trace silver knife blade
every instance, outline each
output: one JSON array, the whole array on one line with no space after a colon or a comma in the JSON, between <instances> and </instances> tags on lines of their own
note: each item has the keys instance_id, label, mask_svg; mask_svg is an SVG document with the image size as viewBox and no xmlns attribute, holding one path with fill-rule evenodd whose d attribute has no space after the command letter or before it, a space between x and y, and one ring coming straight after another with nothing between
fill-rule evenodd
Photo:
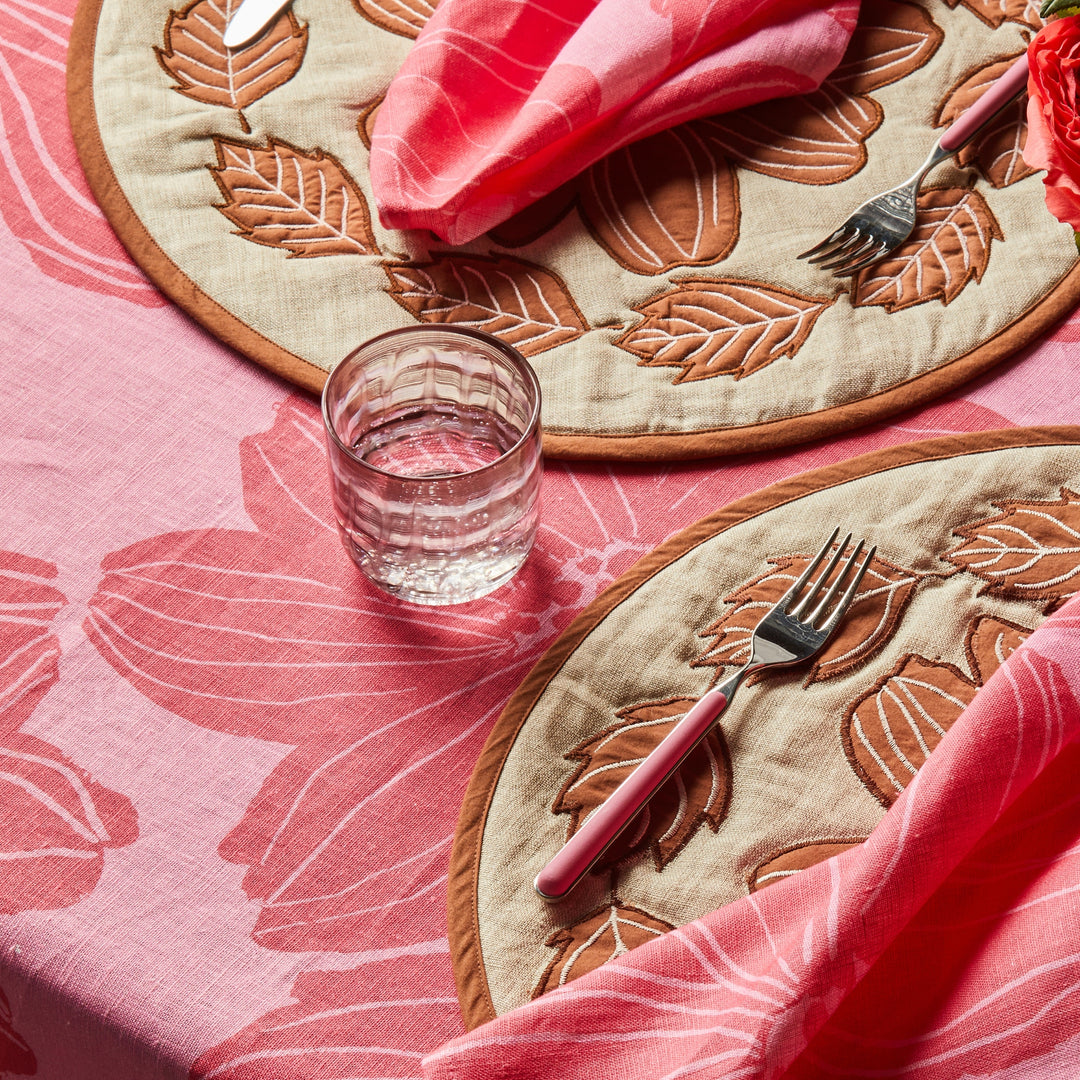
<instances>
[{"instance_id":1,"label":"silver knife blade","mask_svg":"<svg viewBox=\"0 0 1080 1080\"><path fill-rule=\"evenodd\" d=\"M245 45L264 31L275 19L282 10L287 7L291 0L242 0L240 6L228 22L223 38L224 45L228 48L234 49Z\"/></svg>"}]
</instances>

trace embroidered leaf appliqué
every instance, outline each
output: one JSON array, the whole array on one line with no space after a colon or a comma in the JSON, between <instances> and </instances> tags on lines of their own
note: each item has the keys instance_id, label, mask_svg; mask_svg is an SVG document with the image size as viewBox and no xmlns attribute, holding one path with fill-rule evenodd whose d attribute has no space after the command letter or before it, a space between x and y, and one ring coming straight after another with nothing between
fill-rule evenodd
<instances>
[{"instance_id":1,"label":"embroidered leaf appliqu\u00e9","mask_svg":"<svg viewBox=\"0 0 1080 1080\"><path fill-rule=\"evenodd\" d=\"M750 892L755 892L786 877L792 876L800 871L856 846L863 841L859 839L855 840L809 842L785 850L762 861L749 876L748 885Z\"/></svg>"},{"instance_id":2,"label":"embroidered leaf appliqu\u00e9","mask_svg":"<svg viewBox=\"0 0 1080 1080\"><path fill-rule=\"evenodd\" d=\"M933 662L911 653L904 657L891 672L853 705L845 720L842 736L849 762L869 789L885 806L891 805L982 685L1033 632L1029 628L984 614L970 621L963 645L971 671L970 678L951 664Z\"/></svg>"},{"instance_id":3,"label":"embroidered leaf appliqu\u00e9","mask_svg":"<svg viewBox=\"0 0 1080 1080\"><path fill-rule=\"evenodd\" d=\"M319 149L307 153L271 137L264 148L215 137L218 165L210 170L226 202L216 208L240 229L238 234L251 242L288 251L290 257L314 257L347 254L378 254L366 201L354 180L337 160Z\"/></svg>"},{"instance_id":4,"label":"embroidered leaf appliqu\u00e9","mask_svg":"<svg viewBox=\"0 0 1080 1080\"><path fill-rule=\"evenodd\" d=\"M691 122L638 141L612 153L593 165L579 181L579 197L583 216L594 237L616 262L637 274L657 275L677 267L712 264L726 257L738 240L739 206L735 175L724 156L702 134L700 128Z\"/></svg>"},{"instance_id":5,"label":"embroidered leaf appliqu\u00e9","mask_svg":"<svg viewBox=\"0 0 1080 1080\"><path fill-rule=\"evenodd\" d=\"M958 152L957 159L962 167L976 167L995 188L1003 188L1036 173L1024 160L1022 154L1027 132L1026 117L1026 100L1022 97L1005 109L971 142ZM1017 56L1011 56L980 68L964 77L948 94L935 119L935 127L946 127L952 124L976 102L1016 61Z\"/></svg>"},{"instance_id":6,"label":"embroidered leaf appliqu\u00e9","mask_svg":"<svg viewBox=\"0 0 1080 1080\"><path fill-rule=\"evenodd\" d=\"M436 3L425 0L352 0L354 8L369 21L382 28L404 37L415 38L433 13Z\"/></svg>"},{"instance_id":7,"label":"embroidered leaf appliqu\u00e9","mask_svg":"<svg viewBox=\"0 0 1080 1080\"><path fill-rule=\"evenodd\" d=\"M764 367L783 356L793 357L806 341L819 315L835 301L829 298L809 296L758 282L729 279L686 279L678 287L636 309L645 320L618 337L613 344L637 356L643 366L666 366L682 368L674 383L689 382L729 374L738 380Z\"/></svg>"},{"instance_id":8,"label":"embroidered leaf appliqu\u00e9","mask_svg":"<svg viewBox=\"0 0 1080 1080\"><path fill-rule=\"evenodd\" d=\"M225 28L240 0L197 0L180 12L170 12L164 31L165 46L154 49L162 67L177 80L176 91L203 103L231 108L238 111L244 132L251 131L242 110L294 76L302 63L309 33L290 11L285 11L255 40L240 49L227 49L222 41Z\"/></svg>"},{"instance_id":9,"label":"embroidered leaf appliqu\u00e9","mask_svg":"<svg viewBox=\"0 0 1080 1080\"><path fill-rule=\"evenodd\" d=\"M986 202L977 191L965 189L930 189L919 195L916 225L911 237L888 257L858 274L852 288L854 306L880 306L890 313L936 299L946 305L956 298L970 280L981 281L989 261L992 239L1003 240L1001 228Z\"/></svg>"},{"instance_id":10,"label":"embroidered leaf appliqu\u00e9","mask_svg":"<svg viewBox=\"0 0 1080 1080\"><path fill-rule=\"evenodd\" d=\"M493 258L449 255L424 264L401 263L384 266L391 283L390 296L420 321L471 326L502 338L526 355L534 355L581 337L589 328L564 282L555 274L539 266L508 257Z\"/></svg>"},{"instance_id":11,"label":"embroidered leaf appliqu\u00e9","mask_svg":"<svg viewBox=\"0 0 1080 1080\"><path fill-rule=\"evenodd\" d=\"M884 645L894 633L917 584L925 575L896 566L879 556L875 556L839 629L812 666L806 685L837 676L851 669ZM773 568L731 593L723 602L733 607L705 630L702 636L713 636L712 644L691 666L716 666L739 665L748 661L753 630L767 611L792 584L810 561L808 555L780 556L769 561Z\"/></svg>"},{"instance_id":12,"label":"embroidered leaf appliqu\u00e9","mask_svg":"<svg viewBox=\"0 0 1080 1080\"><path fill-rule=\"evenodd\" d=\"M951 9L961 4L989 26L996 28L1009 21L1037 30L1043 25L1039 13L1042 4L1036 0L944 0Z\"/></svg>"},{"instance_id":13,"label":"embroidered leaf appliqu\u00e9","mask_svg":"<svg viewBox=\"0 0 1080 1080\"><path fill-rule=\"evenodd\" d=\"M638 908L615 902L598 909L573 926L556 931L546 941L546 945L558 951L533 991L534 1000L547 991L563 985L642 944L674 929L672 925Z\"/></svg>"},{"instance_id":14,"label":"embroidered leaf appliqu\u00e9","mask_svg":"<svg viewBox=\"0 0 1080 1080\"><path fill-rule=\"evenodd\" d=\"M974 678L978 685L983 685L1011 655L1032 633L1032 629L990 616L981 616L974 620L969 631L966 649Z\"/></svg>"},{"instance_id":15,"label":"embroidered leaf appliqu\u00e9","mask_svg":"<svg viewBox=\"0 0 1080 1080\"><path fill-rule=\"evenodd\" d=\"M855 703L846 716L843 730L845 750L852 766L870 791L887 807L892 804L976 693L976 684L952 665L931 662L919 656L910 654L901 659L892 672Z\"/></svg>"},{"instance_id":16,"label":"embroidered leaf appliqu\u00e9","mask_svg":"<svg viewBox=\"0 0 1080 1080\"><path fill-rule=\"evenodd\" d=\"M851 95L828 80L817 91L798 97L771 101L699 122L699 126L716 148L744 168L770 177L806 184L833 184L852 176L864 166L867 156L865 140L881 123L883 116L880 106L870 98Z\"/></svg>"},{"instance_id":17,"label":"embroidered leaf appliqu\u00e9","mask_svg":"<svg viewBox=\"0 0 1080 1080\"><path fill-rule=\"evenodd\" d=\"M944 39L944 33L924 7L901 0L862 0L859 21L843 58L828 78L828 82L851 94L865 94L902 79L925 65L935 53Z\"/></svg>"},{"instance_id":18,"label":"embroidered leaf appliqu\u00e9","mask_svg":"<svg viewBox=\"0 0 1080 1080\"><path fill-rule=\"evenodd\" d=\"M606 853L599 866L608 866L638 851L649 849L657 871L667 865L704 823L716 832L727 811L731 788L731 762L721 727L715 725L674 775L658 791ZM567 836L572 835L586 819L643 760L693 706L696 699L678 698L626 708L616 713L621 722L579 744L565 757L580 764L554 800L551 811L571 815Z\"/></svg>"},{"instance_id":19,"label":"embroidered leaf appliqu\u00e9","mask_svg":"<svg viewBox=\"0 0 1080 1080\"><path fill-rule=\"evenodd\" d=\"M840 64L818 90L798 97L774 100L699 122L701 129L720 150L743 168L779 179L806 184L834 184L851 177L866 164L866 139L882 124L882 106L865 94L904 77L925 64L939 47L944 34L922 7L894 0L868 0L862 4L860 21Z\"/></svg>"},{"instance_id":20,"label":"embroidered leaf appliqu\u00e9","mask_svg":"<svg viewBox=\"0 0 1080 1080\"><path fill-rule=\"evenodd\" d=\"M1055 600L1073 595L1080 586L1080 496L1063 488L1061 499L1055 502L1007 501L996 505L1003 513L954 530L965 541L944 555L946 560L986 582L983 592L1010 599Z\"/></svg>"}]
</instances>

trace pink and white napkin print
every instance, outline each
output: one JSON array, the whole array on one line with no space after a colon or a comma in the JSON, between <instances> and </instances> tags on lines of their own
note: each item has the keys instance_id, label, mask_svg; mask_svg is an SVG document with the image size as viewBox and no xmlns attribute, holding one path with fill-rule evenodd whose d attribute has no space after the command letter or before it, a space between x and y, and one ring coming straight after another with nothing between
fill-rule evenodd
<instances>
[{"instance_id":1,"label":"pink and white napkin print","mask_svg":"<svg viewBox=\"0 0 1080 1080\"><path fill-rule=\"evenodd\" d=\"M1074 599L1043 624L990 679L865 844L708 915L446 1045L424 1060L427 1080L488 1080L492 1077L643 1080L746 1077L794 1080L834 1077L1032 1080L1076 1076L1080 1067L1080 792L1080 600Z\"/></svg>"},{"instance_id":2,"label":"pink and white napkin print","mask_svg":"<svg viewBox=\"0 0 1080 1080\"><path fill-rule=\"evenodd\" d=\"M858 0L511 0L494 5L484 0L442 0L416 41L379 109L371 147L371 179L382 222L387 228L427 228L454 244L466 243L516 213L617 148L681 122L815 89L842 57L858 16Z\"/></svg>"}]
</instances>

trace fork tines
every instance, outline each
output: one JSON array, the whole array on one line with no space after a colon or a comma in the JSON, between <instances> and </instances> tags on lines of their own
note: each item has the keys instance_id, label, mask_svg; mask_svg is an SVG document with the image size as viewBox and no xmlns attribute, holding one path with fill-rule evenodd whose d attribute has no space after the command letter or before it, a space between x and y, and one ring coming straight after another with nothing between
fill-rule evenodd
<instances>
[{"instance_id":1,"label":"fork tines","mask_svg":"<svg viewBox=\"0 0 1080 1080\"><path fill-rule=\"evenodd\" d=\"M777 608L790 616L825 633L831 632L849 607L876 552L876 546L871 547L856 568L859 558L865 546L865 540L859 540L817 605L809 615L804 614L814 603L836 570L852 539L850 531L839 544L824 570L801 598L791 607L791 603L800 594L837 540L840 530L836 528L799 577L777 603ZM854 568L856 572L838 602L836 598ZM828 613L826 620L819 626L818 622Z\"/></svg>"},{"instance_id":2,"label":"fork tines","mask_svg":"<svg viewBox=\"0 0 1080 1080\"><path fill-rule=\"evenodd\" d=\"M851 275L875 262L889 250L889 244L859 230L840 228L824 241L798 256L823 270L837 270L840 276Z\"/></svg>"}]
</instances>

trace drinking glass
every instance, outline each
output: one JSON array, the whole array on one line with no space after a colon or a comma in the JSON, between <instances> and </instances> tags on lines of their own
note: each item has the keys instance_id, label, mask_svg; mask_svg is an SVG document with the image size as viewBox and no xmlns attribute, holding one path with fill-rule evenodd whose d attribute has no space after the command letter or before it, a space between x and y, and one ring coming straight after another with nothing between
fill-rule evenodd
<instances>
[{"instance_id":1,"label":"drinking glass","mask_svg":"<svg viewBox=\"0 0 1080 1080\"><path fill-rule=\"evenodd\" d=\"M486 333L462 327L427 325L390 331L367 341L338 364L325 383L322 402L335 513L342 542L363 573L379 588L412 604L439 605L462 603L485 595L509 580L525 560L536 534L542 472L539 383L529 364L513 347Z\"/></svg>"}]
</instances>

